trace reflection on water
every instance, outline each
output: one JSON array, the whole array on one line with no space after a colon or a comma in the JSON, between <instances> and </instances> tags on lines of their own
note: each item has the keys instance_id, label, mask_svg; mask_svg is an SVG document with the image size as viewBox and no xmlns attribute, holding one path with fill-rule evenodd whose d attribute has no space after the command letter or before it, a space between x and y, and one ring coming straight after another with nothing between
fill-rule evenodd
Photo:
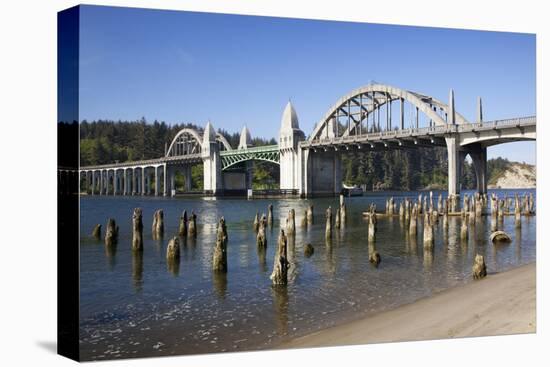
<instances>
[{"instance_id":1,"label":"reflection on water","mask_svg":"<svg viewBox=\"0 0 550 367\"><path fill-rule=\"evenodd\" d=\"M215 271L217 272L213 272L212 276L213 286L216 294L221 300L225 299L227 288L227 273L223 272Z\"/></svg>"},{"instance_id":2,"label":"reflection on water","mask_svg":"<svg viewBox=\"0 0 550 367\"><path fill-rule=\"evenodd\" d=\"M132 277L135 290L138 292L142 290L143 276L143 253L140 251L132 251Z\"/></svg>"},{"instance_id":3,"label":"reflection on water","mask_svg":"<svg viewBox=\"0 0 550 367\"><path fill-rule=\"evenodd\" d=\"M272 347L284 340L316 331L322 328L398 306L453 286L471 281L471 268L476 252L484 255L490 274L535 261L535 235L536 217L521 217L521 227L516 228L513 215L496 219L496 226L512 235L512 244L495 246L488 241L493 218L485 216L468 223L468 238L462 241L460 237L462 218L449 216L446 227L442 219L436 224L434 250L423 251L423 216L419 216L416 235L410 236L407 223L396 217L380 217L377 222L376 242L368 244L367 222L362 215L372 201L382 209L387 195L346 198L346 218L328 239L325 235L325 208L338 208L338 198L303 200L174 199L133 197L82 197L81 202L81 314L80 322L82 359L93 359L246 350ZM296 209L298 224L311 203L314 207L315 224L305 227L297 226L295 235L288 237L289 283L286 287L272 287L270 278L279 230L291 208ZM153 240L151 232L151 220L156 209L163 209L166 239L178 234L179 218L183 210L197 213L197 237L180 237L181 257L176 263L166 263L166 240ZM212 272L212 260L217 220L225 215L229 239L227 247L228 274ZM104 224L110 216L120 225L118 246L109 247L91 237L91 229L98 223ZM269 203L273 203L273 224L266 229L267 248L258 248L252 224L253 214L266 212ZM143 208L144 228L144 249L142 253L131 251L131 217L134 207ZM378 268L369 264L369 255L376 249L382 260ZM315 256L306 257L303 250L309 242L315 249ZM404 194L394 193L397 203ZM419 193L410 193L409 198L416 199Z\"/></svg>"},{"instance_id":4,"label":"reflection on water","mask_svg":"<svg viewBox=\"0 0 550 367\"><path fill-rule=\"evenodd\" d=\"M274 310L276 319L276 324L277 332L279 336L286 336L288 333L288 311L289 305L288 288L284 286L279 286L275 285L271 287L271 291L273 299Z\"/></svg>"}]
</instances>

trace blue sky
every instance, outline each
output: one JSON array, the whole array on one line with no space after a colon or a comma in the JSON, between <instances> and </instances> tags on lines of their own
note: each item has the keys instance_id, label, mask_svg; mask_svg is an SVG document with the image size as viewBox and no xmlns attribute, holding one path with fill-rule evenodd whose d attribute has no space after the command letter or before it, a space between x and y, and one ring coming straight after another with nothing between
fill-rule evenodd
<instances>
[{"instance_id":1,"label":"blue sky","mask_svg":"<svg viewBox=\"0 0 550 367\"><path fill-rule=\"evenodd\" d=\"M192 122L203 126L209 118L216 128L239 132L246 123L253 136L277 137L282 112L287 101L291 99L298 113L301 128L307 134L338 98L357 87L376 81L423 93L447 102L450 87L454 89L457 110L470 120L474 121L477 95L483 98L485 120L536 114L535 35L473 31L261 17L106 7L83 6L81 10L80 59L80 119L135 120L145 116L148 121L161 120L169 123ZM535 142L522 142L490 147L488 157L501 156L517 161L535 163Z\"/></svg>"}]
</instances>

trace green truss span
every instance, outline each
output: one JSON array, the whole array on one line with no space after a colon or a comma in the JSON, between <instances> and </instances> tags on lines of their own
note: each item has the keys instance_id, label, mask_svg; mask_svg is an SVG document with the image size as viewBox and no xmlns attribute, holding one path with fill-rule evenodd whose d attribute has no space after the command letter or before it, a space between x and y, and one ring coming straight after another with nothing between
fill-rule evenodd
<instances>
[{"instance_id":1,"label":"green truss span","mask_svg":"<svg viewBox=\"0 0 550 367\"><path fill-rule=\"evenodd\" d=\"M249 148L245 149L227 150L220 152L222 171L227 169L241 162L252 160L259 160L271 162L279 165L279 159L280 157L278 145L269 145L267 146L262 146Z\"/></svg>"}]
</instances>

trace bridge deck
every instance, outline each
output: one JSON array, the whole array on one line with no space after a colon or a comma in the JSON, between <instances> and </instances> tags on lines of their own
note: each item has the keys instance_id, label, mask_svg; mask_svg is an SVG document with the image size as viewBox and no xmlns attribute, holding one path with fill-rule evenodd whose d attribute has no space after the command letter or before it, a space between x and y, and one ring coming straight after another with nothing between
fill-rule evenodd
<instances>
[{"instance_id":1,"label":"bridge deck","mask_svg":"<svg viewBox=\"0 0 550 367\"><path fill-rule=\"evenodd\" d=\"M83 166L79 169L82 171L91 170L114 169L134 167L156 166L161 165L165 163L180 163L202 162L201 153L196 153L194 154L185 155L170 157L163 157L154 159L134 161L123 162L107 164L99 165L87 166Z\"/></svg>"},{"instance_id":2,"label":"bridge deck","mask_svg":"<svg viewBox=\"0 0 550 367\"><path fill-rule=\"evenodd\" d=\"M336 137L310 140L301 142L300 146L304 148L332 145L339 145L369 143L392 141L398 142L403 141L414 141L416 145L419 140L429 140L433 144L441 146L445 146L444 138L446 134L470 132L478 132L496 130L523 128L532 126L536 126L536 116L530 116L528 117L491 121L479 123L451 124L420 128L412 128L400 130L383 131Z\"/></svg>"}]
</instances>

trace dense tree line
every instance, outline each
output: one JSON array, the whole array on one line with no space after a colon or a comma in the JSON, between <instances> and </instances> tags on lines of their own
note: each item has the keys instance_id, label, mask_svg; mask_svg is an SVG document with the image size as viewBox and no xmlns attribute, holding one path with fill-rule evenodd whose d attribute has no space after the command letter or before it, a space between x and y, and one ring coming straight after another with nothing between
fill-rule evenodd
<instances>
[{"instance_id":1,"label":"dense tree line","mask_svg":"<svg viewBox=\"0 0 550 367\"><path fill-rule=\"evenodd\" d=\"M446 148L434 147L436 148L420 148L412 150L391 150L380 152L356 152L345 154L342 160L344 182L349 185L364 185L367 190L400 190L437 189L446 189L448 166ZM497 180L512 163L506 159L500 158L487 160L487 173L490 183ZM476 176L474 166L469 160L464 160L461 178L462 187L466 189L476 189Z\"/></svg>"},{"instance_id":2,"label":"dense tree line","mask_svg":"<svg viewBox=\"0 0 550 367\"><path fill-rule=\"evenodd\" d=\"M155 121L150 124L143 118L137 121L121 121L101 120L90 122L83 120L80 125L80 165L91 165L140 160L157 158L165 155L165 150L180 129L185 128L193 128L202 133L203 128L191 123L184 123L168 125L164 122ZM220 128L219 132L229 141L232 148L238 148L240 133L230 133ZM252 138L252 146L276 144L276 140L272 139Z\"/></svg>"},{"instance_id":3,"label":"dense tree line","mask_svg":"<svg viewBox=\"0 0 550 367\"><path fill-rule=\"evenodd\" d=\"M447 154L445 148L421 148L410 150L391 150L379 152L355 151L342 155L343 181L349 185L364 185L367 190L413 190L429 188L447 188ZM168 125L164 122L155 121L150 124L143 118L138 121L116 121L100 120L91 122L83 121L80 125L80 157L81 165L92 165L157 158L163 156L166 148L181 128L194 128L202 133L202 128L191 123ZM273 165L266 162L254 162L253 188L277 188L279 180L279 170ZM502 158L488 160L488 175L490 183L506 170L510 162ZM470 162L465 160L461 180L463 188L475 188L476 184L475 170ZM221 129L219 131L228 141L233 148L237 148L240 140L240 132L231 133ZM194 186L199 188L202 181L201 167L194 167L193 172ZM255 146L277 144L275 139L268 140L260 138L253 138L251 143Z\"/></svg>"}]
</instances>

